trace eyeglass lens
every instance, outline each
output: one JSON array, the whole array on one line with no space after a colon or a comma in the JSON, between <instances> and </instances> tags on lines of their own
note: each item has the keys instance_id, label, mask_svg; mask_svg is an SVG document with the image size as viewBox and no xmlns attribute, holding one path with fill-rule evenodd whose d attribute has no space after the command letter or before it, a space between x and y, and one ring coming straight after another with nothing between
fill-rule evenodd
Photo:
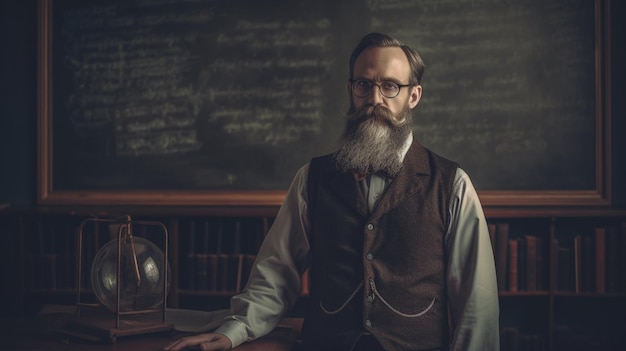
<instances>
[{"instance_id":1,"label":"eyeglass lens","mask_svg":"<svg viewBox=\"0 0 626 351\"><path fill-rule=\"evenodd\" d=\"M382 95L388 98L392 98L398 95L400 90L400 86L396 83L391 81L384 81L379 84L373 83L367 80L355 80L353 83L353 91L356 96L361 97L365 97L369 96L372 92L374 86L378 86Z\"/></svg>"}]
</instances>

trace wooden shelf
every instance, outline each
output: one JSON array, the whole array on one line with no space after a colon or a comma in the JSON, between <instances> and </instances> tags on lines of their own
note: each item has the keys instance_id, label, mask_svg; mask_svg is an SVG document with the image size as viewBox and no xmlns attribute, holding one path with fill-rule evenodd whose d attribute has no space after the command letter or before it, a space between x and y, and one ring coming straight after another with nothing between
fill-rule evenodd
<instances>
[{"instance_id":1,"label":"wooden shelf","mask_svg":"<svg viewBox=\"0 0 626 351\"><path fill-rule=\"evenodd\" d=\"M172 207L97 207L50 206L33 209L6 209L0 212L0 228L11 241L6 253L18 258L21 272L33 272L32 261L40 251L49 256L52 250L71 250L76 227L86 217L105 214L129 214L136 220L158 220L167 226L169 234L169 253L172 277L167 306L174 308L208 309L223 308L236 290L210 289L193 289L199 286L189 286L197 277L187 275L193 270L191 258L198 253L211 255L253 257L277 211L278 207L220 207L194 206ZM526 335L541 339L545 350L558 350L573 337L584 338L585 333L578 330L607 330L621 326L619 316L626 315L626 284L617 292L606 293L563 291L557 290L555 279L556 256L551 248L555 239L565 246L570 245L575 231L582 235L593 235L592 229L598 226L614 226L626 222L626 209L591 207L485 207L488 224L509 224L511 239L520 239L528 235L541 238L544 246L546 282L541 290L531 291L519 290L515 292L504 289L499 292L502 327L506 335ZM63 278L62 287L28 286L34 280L27 276L18 276L19 284L15 291L16 301L22 304L21 311L32 311L37 303L68 302L74 301L76 290L66 286L73 281L67 273L57 275ZM224 224L222 245L231 245L218 248L207 241L206 231L213 232L220 227L220 223ZM245 276L241 259L237 270L238 288L245 284ZM585 309L579 314L569 315L570 304L581 304ZM247 227L236 235L233 224L238 222ZM255 245L243 247L253 240ZM570 328L576 332L563 333ZM626 231L621 237L626 241ZM617 335L619 341L626 337ZM626 251L626 244L619 247ZM59 252L67 256L71 252ZM238 240L235 245L233 235ZM300 303L306 299L305 293ZM623 273L626 279L626 266Z\"/></svg>"}]
</instances>

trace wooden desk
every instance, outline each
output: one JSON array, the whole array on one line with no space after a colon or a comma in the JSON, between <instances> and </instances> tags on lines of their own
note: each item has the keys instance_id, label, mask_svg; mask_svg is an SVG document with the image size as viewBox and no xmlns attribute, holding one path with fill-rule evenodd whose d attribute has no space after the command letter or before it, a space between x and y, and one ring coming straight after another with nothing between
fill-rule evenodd
<instances>
[{"instance_id":1,"label":"wooden desk","mask_svg":"<svg viewBox=\"0 0 626 351\"><path fill-rule=\"evenodd\" d=\"M0 321L0 350L11 351L159 351L168 343L179 338L191 334L179 332L162 333L119 338L116 343L110 344L92 343L77 339L66 337L56 332L56 329L62 321L59 317L48 316L32 320L8 321ZM271 333L250 343L245 343L233 350L242 351L290 351L296 342L298 334L297 329L298 321L287 320Z\"/></svg>"}]
</instances>

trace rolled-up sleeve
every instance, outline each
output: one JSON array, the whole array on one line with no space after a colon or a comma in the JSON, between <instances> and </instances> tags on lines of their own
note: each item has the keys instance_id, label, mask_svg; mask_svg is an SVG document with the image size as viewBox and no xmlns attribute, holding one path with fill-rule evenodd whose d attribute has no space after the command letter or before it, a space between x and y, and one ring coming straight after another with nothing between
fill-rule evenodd
<instances>
[{"instance_id":1,"label":"rolled-up sleeve","mask_svg":"<svg viewBox=\"0 0 626 351\"><path fill-rule=\"evenodd\" d=\"M286 312L293 306L300 294L301 282L301 275L309 265L309 244L307 238L309 225L308 221L307 196L306 184L309 168L307 164L298 171L288 191L285 199L277 215L258 252L247 284L243 291L231 299L231 314L215 332L227 336L235 347L245 342L262 336L273 330Z\"/></svg>"},{"instance_id":2,"label":"rolled-up sleeve","mask_svg":"<svg viewBox=\"0 0 626 351\"><path fill-rule=\"evenodd\" d=\"M478 196L469 177L462 169L458 168L450 208L450 221L445 243L448 256L447 289L452 331L450 349L458 351L465 350L499 350L499 304L494 259L486 221Z\"/></svg>"}]
</instances>

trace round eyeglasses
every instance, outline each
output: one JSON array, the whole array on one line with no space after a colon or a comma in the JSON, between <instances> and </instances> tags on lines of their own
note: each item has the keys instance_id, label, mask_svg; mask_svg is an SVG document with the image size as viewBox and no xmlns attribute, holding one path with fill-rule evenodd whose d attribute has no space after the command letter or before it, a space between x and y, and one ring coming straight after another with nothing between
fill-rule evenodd
<instances>
[{"instance_id":1,"label":"round eyeglasses","mask_svg":"<svg viewBox=\"0 0 626 351\"><path fill-rule=\"evenodd\" d=\"M358 79L354 80L350 80L352 87L352 91L354 95L361 98L365 98L371 95L373 90L373 86L378 86L379 89L382 95L387 98L394 98L399 95L401 88L406 87L412 86L412 84L408 84L404 85L391 81L383 81L379 83L374 83L371 81L363 79Z\"/></svg>"}]
</instances>

